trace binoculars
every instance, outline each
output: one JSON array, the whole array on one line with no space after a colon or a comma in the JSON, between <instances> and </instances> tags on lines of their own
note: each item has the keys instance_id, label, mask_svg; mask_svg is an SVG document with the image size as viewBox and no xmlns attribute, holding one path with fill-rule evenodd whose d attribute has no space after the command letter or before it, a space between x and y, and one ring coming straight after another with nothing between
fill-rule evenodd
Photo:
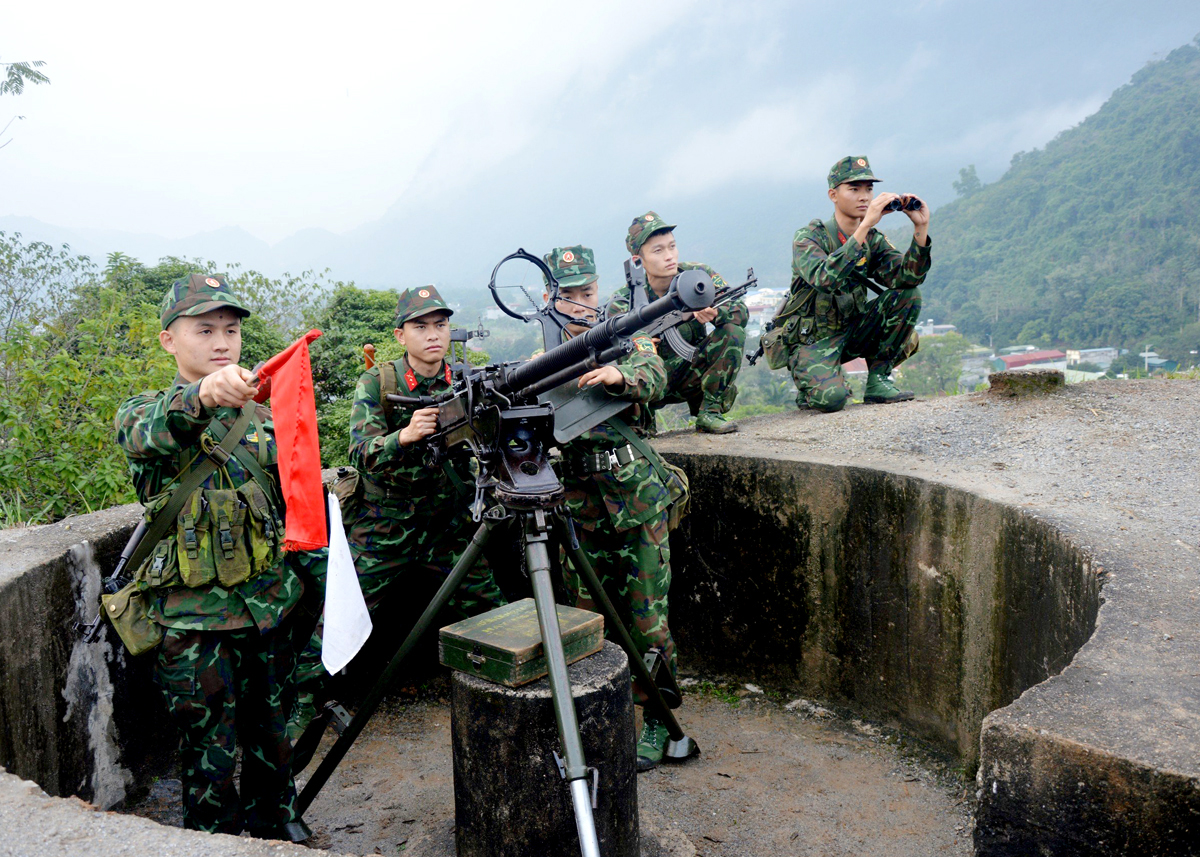
<instances>
[{"instance_id":1,"label":"binoculars","mask_svg":"<svg viewBox=\"0 0 1200 857\"><path fill-rule=\"evenodd\" d=\"M907 201L898 198L891 201L886 205L884 210L889 212L894 211L916 211L922 209L922 202L915 197L910 197Z\"/></svg>"}]
</instances>

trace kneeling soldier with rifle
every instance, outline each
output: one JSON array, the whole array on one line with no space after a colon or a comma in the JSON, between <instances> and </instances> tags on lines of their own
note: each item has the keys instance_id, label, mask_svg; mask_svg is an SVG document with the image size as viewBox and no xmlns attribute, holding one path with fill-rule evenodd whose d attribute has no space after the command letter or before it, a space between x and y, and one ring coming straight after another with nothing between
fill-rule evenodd
<instances>
[{"instance_id":1,"label":"kneeling soldier with rifle","mask_svg":"<svg viewBox=\"0 0 1200 857\"><path fill-rule=\"evenodd\" d=\"M351 411L350 463L358 470L363 496L348 524L348 541L362 591L372 616L386 596L426 601L464 551L475 528L470 509L475 487L467 458L457 454L434 466L427 460L424 440L437 430L438 407L414 408L389 402L387 395L433 396L451 387L451 371L445 359L450 347L450 309L433 286L405 290L399 297L394 335L406 352L399 360L374 365L359 378ZM321 660L321 624L299 660L300 703L290 730L297 740L315 714L326 676ZM473 615L507 603L482 558L451 602L460 617Z\"/></svg>"},{"instance_id":2,"label":"kneeling soldier with rifle","mask_svg":"<svg viewBox=\"0 0 1200 857\"><path fill-rule=\"evenodd\" d=\"M787 366L797 388L796 406L830 412L841 411L851 396L841 365L860 356L866 360L869 372L863 400L870 405L912 400L914 394L898 390L890 379L892 369L918 350L916 326L922 304L918 288L930 268L929 210L919 197L885 192L871 198L876 179L865 157L845 157L830 169L828 196L835 205L834 217L828 221L814 220L797 231L794 238L791 292L773 319L773 329L761 339L771 369ZM912 244L903 255L874 227L887 212L902 210L915 226ZM867 289L881 296L868 304Z\"/></svg>"},{"instance_id":3,"label":"kneeling soldier with rifle","mask_svg":"<svg viewBox=\"0 0 1200 857\"><path fill-rule=\"evenodd\" d=\"M668 626L668 592L670 584L668 521L670 507L685 494L681 479L667 468L656 451L643 438L654 419L648 405L660 396L666 385L667 371L649 335L633 334L634 350L616 364L603 365L586 373L577 381L580 387L602 385L607 395L630 402L629 408L562 446L562 466L567 508L582 530L580 542L628 628L641 655L655 649L673 675L676 669L676 647ZM592 249L577 246L555 249L544 258L559 284L557 310L583 322L595 320L598 303L598 282ZM637 748L637 770L651 770L662 760L668 736L667 727L647 713ZM566 575L566 582L580 608L596 610L577 573ZM566 333L574 337L588 330L583 324L569 324ZM635 684L635 701L641 704L646 696Z\"/></svg>"},{"instance_id":4,"label":"kneeling soldier with rifle","mask_svg":"<svg viewBox=\"0 0 1200 857\"><path fill-rule=\"evenodd\" d=\"M737 424L726 417L737 396L736 378L740 369L744 349L749 312L742 300L738 299L717 307L700 310L688 321L676 328L686 342L696 347L695 359L689 360L675 352L670 346L660 342L659 347L667 373L666 391L657 406L687 401L699 432L722 434L737 431ZM632 257L640 260L645 270L647 295L651 300L665 295L674 277L685 270L705 270L718 290L728 287L720 275L703 263L679 263L673 226L666 223L652 210L634 219L628 231L626 245ZM635 302L626 285L618 290L608 304L607 313L610 317L629 311ZM714 324L713 332L707 332L706 323Z\"/></svg>"},{"instance_id":5,"label":"kneeling soldier with rifle","mask_svg":"<svg viewBox=\"0 0 1200 857\"><path fill-rule=\"evenodd\" d=\"M312 835L296 811L296 792L291 770L292 750L285 730L293 692L293 660L289 614L303 595L302 581L282 551L284 507L279 488L271 413L254 402L257 380L240 365L242 318L251 314L219 275L193 274L174 283L162 301L160 343L177 361L178 375L169 389L134 396L120 405L115 420L117 440L125 452L140 501L146 506L147 534L133 554L134 583L105 600L105 610L134 654L158 646L157 678L181 737L184 826L204 831L301 841ZM237 744L243 747L239 795L234 783Z\"/></svg>"}]
</instances>

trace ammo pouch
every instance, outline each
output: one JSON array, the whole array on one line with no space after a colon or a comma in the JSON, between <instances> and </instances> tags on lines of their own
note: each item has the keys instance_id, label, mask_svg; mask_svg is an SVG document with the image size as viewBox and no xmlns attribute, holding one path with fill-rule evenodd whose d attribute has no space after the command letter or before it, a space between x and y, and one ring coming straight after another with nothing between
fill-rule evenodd
<instances>
[{"instance_id":1,"label":"ammo pouch","mask_svg":"<svg viewBox=\"0 0 1200 857\"><path fill-rule=\"evenodd\" d=\"M665 461L658 452L639 436L619 417L613 417L608 421L628 442L631 447L647 459L668 490L674 485L681 493L668 509L668 531L675 530L690 511L690 486L686 472L677 466Z\"/></svg>"},{"instance_id":2,"label":"ammo pouch","mask_svg":"<svg viewBox=\"0 0 1200 857\"><path fill-rule=\"evenodd\" d=\"M190 587L207 586L215 581L225 588L236 586L273 567L281 555L282 525L261 487L253 480L235 489L199 489L189 496L177 516L175 538L179 576L183 585Z\"/></svg>"},{"instance_id":3,"label":"ammo pouch","mask_svg":"<svg viewBox=\"0 0 1200 857\"><path fill-rule=\"evenodd\" d=\"M228 458L242 438L254 415L255 403L248 403L228 433L215 419L209 430L219 430L222 435L219 445L204 449L207 455L201 463L177 476L174 490L162 493L145 511L147 526L129 556L128 568L134 569L134 582L111 595L102 595L102 611L132 654L141 654L157 646L164 633L163 628L148 617L152 590L178 585L183 575L179 555L183 553L189 579L197 580L209 574L200 561L201 546L211 551L213 542L212 501L200 486ZM236 576L234 557L226 557L226 547L236 556L232 530L236 520L245 534L246 514L252 508L266 508L266 515L273 515L265 496L255 483L260 499L251 492L225 492L244 498L247 507L243 509L229 495L217 498L215 537L226 576ZM272 517L269 525L277 542L279 535L278 520ZM261 549L251 549L250 553L265 558L267 554ZM215 559L211 565L211 579L218 575ZM261 519L258 523L265 535L268 524ZM222 527L229 523L228 535Z\"/></svg>"},{"instance_id":4,"label":"ammo pouch","mask_svg":"<svg viewBox=\"0 0 1200 857\"><path fill-rule=\"evenodd\" d=\"M670 507L668 513L668 531L672 531L677 528L690 511L690 484L686 473L682 468L663 460L662 465L676 481L682 491L681 495Z\"/></svg>"},{"instance_id":5,"label":"ammo pouch","mask_svg":"<svg viewBox=\"0 0 1200 857\"><path fill-rule=\"evenodd\" d=\"M352 467L339 467L330 490L338 499L344 527L350 527L356 519L364 496L364 481L357 470Z\"/></svg>"},{"instance_id":6,"label":"ammo pouch","mask_svg":"<svg viewBox=\"0 0 1200 857\"><path fill-rule=\"evenodd\" d=\"M143 584L136 582L127 585L114 594L102 594L101 599L101 609L132 656L139 655L158 647L165 634L164 628L148 616L150 594Z\"/></svg>"}]
</instances>

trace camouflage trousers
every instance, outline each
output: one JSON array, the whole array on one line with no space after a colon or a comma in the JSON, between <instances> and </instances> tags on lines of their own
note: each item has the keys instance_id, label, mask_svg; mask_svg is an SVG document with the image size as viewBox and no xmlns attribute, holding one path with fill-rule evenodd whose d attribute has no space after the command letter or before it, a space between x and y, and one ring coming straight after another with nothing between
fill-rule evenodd
<instances>
[{"instance_id":1,"label":"camouflage trousers","mask_svg":"<svg viewBox=\"0 0 1200 857\"><path fill-rule=\"evenodd\" d=\"M918 339L914 328L920 316L921 298L918 288L899 290L890 290L869 304L866 311L854 318L848 328L810 343L793 346L788 353L788 367L797 389L796 405L802 408L809 407L828 412L841 411L851 396L842 364L860 357L865 359L870 370L888 372L918 350Z\"/></svg>"},{"instance_id":2,"label":"camouflage trousers","mask_svg":"<svg viewBox=\"0 0 1200 857\"><path fill-rule=\"evenodd\" d=\"M291 769L292 749L285 730L293 701L293 656L289 622L263 635L255 628L225 631L167 629L158 656L156 677L166 699L169 711L180 733L184 827L236 835L245 829L253 833L297 820L296 791ZM234 778L238 742L243 747L239 794Z\"/></svg>"},{"instance_id":3,"label":"camouflage trousers","mask_svg":"<svg viewBox=\"0 0 1200 857\"><path fill-rule=\"evenodd\" d=\"M693 364L670 351L661 354L667 371L667 388L663 398L654 403L656 407L661 405L687 402L693 416L703 410L711 410L721 413L729 412L737 395L735 380L740 370L745 346L746 330L739 325L730 323L715 327L697 346L696 360Z\"/></svg>"},{"instance_id":4,"label":"camouflage trousers","mask_svg":"<svg viewBox=\"0 0 1200 857\"><path fill-rule=\"evenodd\" d=\"M636 527L623 531L614 531L607 520L600 521L595 528L579 530L581 544L622 621L626 625L639 652L644 654L653 647L660 650L674 675L676 668L676 646L668 625L668 595L671 579L667 516L665 512ZM597 609L581 577L564 566L564 581L578 608L593 610ZM643 704L646 696L635 687L635 703Z\"/></svg>"},{"instance_id":5,"label":"camouflage trousers","mask_svg":"<svg viewBox=\"0 0 1200 857\"><path fill-rule=\"evenodd\" d=\"M377 608L385 599L397 596L429 600L450 572L478 528L465 508L443 507L424 514L411 514L407 507L403 512L364 500L358 518L348 532L347 537L364 598L374 621ZM485 558L481 556L447 606L455 618L466 618L505 604L506 600L494 579ZM297 663L297 678L302 692L317 692L326 674L321 661L323 622L322 617Z\"/></svg>"}]
</instances>

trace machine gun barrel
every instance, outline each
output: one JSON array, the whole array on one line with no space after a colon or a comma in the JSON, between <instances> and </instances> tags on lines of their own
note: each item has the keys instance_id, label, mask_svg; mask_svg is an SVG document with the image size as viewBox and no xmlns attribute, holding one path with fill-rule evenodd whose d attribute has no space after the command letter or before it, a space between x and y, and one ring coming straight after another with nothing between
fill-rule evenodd
<instances>
[{"instance_id":1,"label":"machine gun barrel","mask_svg":"<svg viewBox=\"0 0 1200 857\"><path fill-rule=\"evenodd\" d=\"M520 365L507 370L497 386L499 392L507 394L523 391L543 380L573 366L583 363L596 354L605 352L617 343L620 338L629 336L670 312L678 310L695 311L710 306L714 298L714 288L710 277L702 271L692 270L678 275L668 294L646 305L605 321L582 334Z\"/></svg>"}]
</instances>

